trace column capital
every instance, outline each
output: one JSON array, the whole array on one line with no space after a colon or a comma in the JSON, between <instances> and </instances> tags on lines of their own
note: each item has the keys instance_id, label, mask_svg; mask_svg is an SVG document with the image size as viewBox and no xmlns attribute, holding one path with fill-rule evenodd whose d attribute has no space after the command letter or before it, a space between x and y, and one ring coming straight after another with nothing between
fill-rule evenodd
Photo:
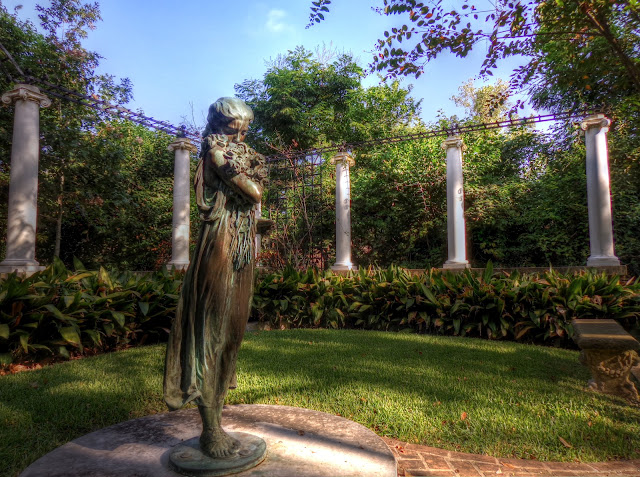
<instances>
[{"instance_id":1,"label":"column capital","mask_svg":"<svg viewBox=\"0 0 640 477\"><path fill-rule=\"evenodd\" d=\"M168 145L168 151L183 150L187 150L194 153L197 152L197 147L193 144L189 138L176 138L175 141Z\"/></svg>"},{"instance_id":2,"label":"column capital","mask_svg":"<svg viewBox=\"0 0 640 477\"><path fill-rule=\"evenodd\" d=\"M339 152L331 158L330 161L331 164L335 164L340 162L344 162L348 163L349 166L353 166L355 165L355 161L353 157L347 152Z\"/></svg>"},{"instance_id":3,"label":"column capital","mask_svg":"<svg viewBox=\"0 0 640 477\"><path fill-rule=\"evenodd\" d=\"M23 84L17 84L14 89L3 94L1 98L3 104L10 105L20 100L27 101L32 101L38 103L40 107L46 108L51 105L51 100L45 95L40 92L39 88L33 85Z\"/></svg>"},{"instance_id":4,"label":"column capital","mask_svg":"<svg viewBox=\"0 0 640 477\"><path fill-rule=\"evenodd\" d=\"M605 129L605 132L608 132L611 121L603 114L595 114L585 118L581 123L581 129L585 131L591 128L598 128Z\"/></svg>"},{"instance_id":5,"label":"column capital","mask_svg":"<svg viewBox=\"0 0 640 477\"><path fill-rule=\"evenodd\" d=\"M442 149L457 148L461 148L461 149L465 148L464 142L460 136L449 136L448 138L443 141L441 145Z\"/></svg>"}]
</instances>

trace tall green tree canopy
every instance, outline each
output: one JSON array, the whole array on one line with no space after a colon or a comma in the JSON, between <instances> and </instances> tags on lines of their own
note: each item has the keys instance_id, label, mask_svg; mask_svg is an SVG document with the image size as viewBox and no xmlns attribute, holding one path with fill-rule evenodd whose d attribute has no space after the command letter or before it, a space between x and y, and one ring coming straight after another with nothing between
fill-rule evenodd
<instances>
[{"instance_id":1,"label":"tall green tree canopy","mask_svg":"<svg viewBox=\"0 0 640 477\"><path fill-rule=\"evenodd\" d=\"M402 126L409 126L418 120L419 104L409 96L410 90L403 88L396 82L384 83L377 87L365 88L360 83L366 74L349 54L334 54L334 61L327 61L300 46L272 62L261 80L247 80L235 86L236 94L250 105L256 116L247 140L262 152L270 152L269 146L278 148L305 149L333 142L352 142L366 139L390 132Z\"/></svg>"}]
</instances>

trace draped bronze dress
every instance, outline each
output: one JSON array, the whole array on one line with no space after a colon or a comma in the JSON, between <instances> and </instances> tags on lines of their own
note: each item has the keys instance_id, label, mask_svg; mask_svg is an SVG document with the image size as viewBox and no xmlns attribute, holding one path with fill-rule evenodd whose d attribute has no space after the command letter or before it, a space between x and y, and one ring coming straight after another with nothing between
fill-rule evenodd
<instances>
[{"instance_id":1,"label":"draped bronze dress","mask_svg":"<svg viewBox=\"0 0 640 477\"><path fill-rule=\"evenodd\" d=\"M209 135L203 142L203 151L194 182L197 203L202 220L198 241L185 277L167 348L164 382L164 396L169 409L175 410L192 401L200 406L213 407L222 403L235 371L236 358L249 316L253 291L255 256L254 245L257 225L256 206L224 180L223 175L243 174L262 187L266 179L267 171L263 157L243 143L229 143L227 137L220 135ZM208 160L207 152L217 144L232 154L224 168L218 168Z\"/></svg>"}]
</instances>

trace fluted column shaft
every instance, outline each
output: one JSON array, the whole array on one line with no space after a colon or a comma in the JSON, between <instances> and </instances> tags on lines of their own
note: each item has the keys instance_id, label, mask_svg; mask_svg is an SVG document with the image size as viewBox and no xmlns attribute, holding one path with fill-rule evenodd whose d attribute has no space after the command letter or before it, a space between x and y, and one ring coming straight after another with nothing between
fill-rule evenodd
<instances>
[{"instance_id":1,"label":"fluted column shaft","mask_svg":"<svg viewBox=\"0 0 640 477\"><path fill-rule=\"evenodd\" d=\"M355 268L351 258L351 216L350 212L351 208L350 183L350 167L355 164L354 158L347 153L342 152L337 154L331 159L331 163L336 165L336 190L335 194L336 206L336 262L331 268L334 270L350 270Z\"/></svg>"},{"instance_id":2,"label":"fluted column shaft","mask_svg":"<svg viewBox=\"0 0 640 477\"><path fill-rule=\"evenodd\" d=\"M466 256L466 229L464 213L464 202L463 179L462 163L463 141L459 136L451 136L442 143L442 148L446 150L447 186L447 221L448 243L448 260L444 263L443 268L451 269L466 268L470 266Z\"/></svg>"},{"instance_id":3,"label":"fluted column shaft","mask_svg":"<svg viewBox=\"0 0 640 477\"><path fill-rule=\"evenodd\" d=\"M615 255L614 248L608 155L607 140L606 135L609 129L610 121L603 114L597 114L588 117L582 122L581 127L585 132L586 156L587 193L589 226L590 248L591 253L587 261L587 266L620 266L620 261Z\"/></svg>"},{"instance_id":4,"label":"fluted column shaft","mask_svg":"<svg viewBox=\"0 0 640 477\"><path fill-rule=\"evenodd\" d=\"M175 151L174 174L173 204L172 239L172 256L171 261L166 265L170 268L181 269L186 269L189 263L190 219L190 152L196 153L197 149L188 138L178 138L168 146L169 151Z\"/></svg>"},{"instance_id":5,"label":"fluted column shaft","mask_svg":"<svg viewBox=\"0 0 640 477\"><path fill-rule=\"evenodd\" d=\"M6 273L16 271L20 273L31 273L42 269L35 258L37 212L39 147L39 108L50 106L51 102L36 86L19 84L12 90L2 95L2 103L8 105L15 104L13 133L12 140L7 230L6 256L4 261L0 263L0 273Z\"/></svg>"}]
</instances>

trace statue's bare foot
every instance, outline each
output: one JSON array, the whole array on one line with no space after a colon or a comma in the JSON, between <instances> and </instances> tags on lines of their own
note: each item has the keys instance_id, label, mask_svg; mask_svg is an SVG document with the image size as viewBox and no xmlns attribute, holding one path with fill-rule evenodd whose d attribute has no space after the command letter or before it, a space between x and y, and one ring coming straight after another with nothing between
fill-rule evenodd
<instances>
[{"instance_id":1,"label":"statue's bare foot","mask_svg":"<svg viewBox=\"0 0 640 477\"><path fill-rule=\"evenodd\" d=\"M238 451L240 447L240 442L230 436L220 428L212 431L203 431L203 432L200 438L200 448L203 453L212 458L221 458L230 457Z\"/></svg>"}]
</instances>

